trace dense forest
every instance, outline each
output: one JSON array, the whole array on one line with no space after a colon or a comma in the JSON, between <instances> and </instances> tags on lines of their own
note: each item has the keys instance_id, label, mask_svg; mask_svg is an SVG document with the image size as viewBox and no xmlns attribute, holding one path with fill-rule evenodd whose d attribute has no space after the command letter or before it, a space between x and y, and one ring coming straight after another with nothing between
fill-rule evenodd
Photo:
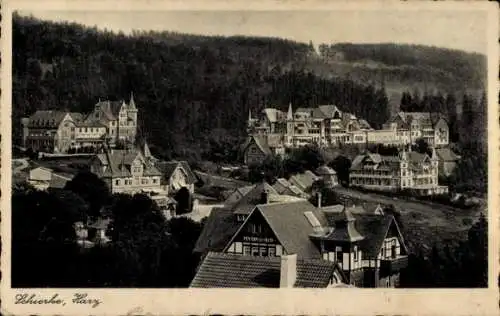
<instances>
[{"instance_id":1,"label":"dense forest","mask_svg":"<svg viewBox=\"0 0 500 316\"><path fill-rule=\"evenodd\" d=\"M224 143L235 147L244 136L248 109L256 112L266 106L273 106L285 110L290 101L296 107L332 103L367 120L375 127L379 127L389 117L391 109L383 80L362 81L350 79L330 68L327 59L316 51L311 43L301 43L275 38L229 37L209 37L166 32L134 32L130 35L100 30L76 24L49 22L14 14L13 22L13 135L18 138L20 130L20 118L32 113L37 109L59 109L88 112L99 99L128 99L132 91L139 110L140 134L147 138L154 153L164 157L181 156L195 161L207 156L214 156L212 145ZM455 52L451 56L458 58L461 66L457 71L464 72L477 66L477 58ZM430 52L425 60L437 67L443 63L435 62ZM381 58L392 59L385 48L373 54L384 52ZM450 69L454 78L465 78L459 74ZM318 65L329 71L327 75L318 70ZM344 55L350 55L350 50L345 49ZM415 62L407 58L400 62Z\"/></svg>"}]
</instances>

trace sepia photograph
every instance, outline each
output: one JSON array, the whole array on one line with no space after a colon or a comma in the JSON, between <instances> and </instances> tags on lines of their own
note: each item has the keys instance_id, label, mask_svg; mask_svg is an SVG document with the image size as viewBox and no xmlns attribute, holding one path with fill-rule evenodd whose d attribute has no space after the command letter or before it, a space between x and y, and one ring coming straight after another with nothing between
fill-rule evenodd
<instances>
[{"instance_id":1,"label":"sepia photograph","mask_svg":"<svg viewBox=\"0 0 500 316\"><path fill-rule=\"evenodd\" d=\"M491 83L492 57L497 65L499 56L488 55L499 36L491 40L489 15L485 9L407 10L381 6L376 10L316 9L302 10L284 9L138 10L50 7L14 8L9 13L11 56L10 82L9 113L2 107L2 117L10 117L7 154L2 157L4 199L8 198L9 216L2 215L2 244L8 248L9 273L1 271L16 294L9 298L15 306L60 305L88 306L90 314L106 301L84 289L216 289L298 288L348 292L358 289L487 289L500 283L489 271L489 224L491 220L491 169L491 135L499 130L487 117L498 115L498 82ZM54 291L39 295L36 289L79 289L64 295ZM5 244L7 225L9 244Z\"/></svg>"}]
</instances>

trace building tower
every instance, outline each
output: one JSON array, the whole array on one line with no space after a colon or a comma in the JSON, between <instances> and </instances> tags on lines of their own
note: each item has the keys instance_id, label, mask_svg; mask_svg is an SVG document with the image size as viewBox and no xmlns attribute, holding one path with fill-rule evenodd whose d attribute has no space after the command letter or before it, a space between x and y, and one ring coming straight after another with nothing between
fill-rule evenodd
<instances>
[{"instance_id":1,"label":"building tower","mask_svg":"<svg viewBox=\"0 0 500 316\"><path fill-rule=\"evenodd\" d=\"M438 183L438 175L439 159L434 146L432 148L431 162L433 179L433 184L437 185Z\"/></svg>"},{"instance_id":2,"label":"building tower","mask_svg":"<svg viewBox=\"0 0 500 316\"><path fill-rule=\"evenodd\" d=\"M294 131L294 124L293 113L292 104L290 103L289 102L289 106L286 119L286 136L285 140L287 148L288 147L293 147Z\"/></svg>"},{"instance_id":3,"label":"building tower","mask_svg":"<svg viewBox=\"0 0 500 316\"><path fill-rule=\"evenodd\" d=\"M359 270L355 263L361 262L361 252L359 244L365 237L356 229L355 224L356 219L355 218L346 205L345 204L339 217L335 219L335 226L333 230L326 238L330 245L328 247L330 251L334 251L336 260L342 268L351 283L359 277L353 274L353 270Z\"/></svg>"},{"instance_id":4,"label":"building tower","mask_svg":"<svg viewBox=\"0 0 500 316\"><path fill-rule=\"evenodd\" d=\"M138 110L135 104L134 98L133 96L133 92L131 92L130 100L128 105L127 108L127 115L128 119L131 121L131 126L128 137L130 142L134 144L136 139L138 126L138 117L137 119L138 114Z\"/></svg>"},{"instance_id":5,"label":"building tower","mask_svg":"<svg viewBox=\"0 0 500 316\"><path fill-rule=\"evenodd\" d=\"M409 177L409 173L408 154L406 151L406 146L404 145L401 153L400 154L400 182L398 186L399 188L404 189L411 186L410 182L411 178ZM411 149L411 144L410 147Z\"/></svg>"},{"instance_id":6,"label":"building tower","mask_svg":"<svg viewBox=\"0 0 500 316\"><path fill-rule=\"evenodd\" d=\"M249 109L248 119L247 124L247 133L250 135L254 134L253 133L253 123L254 123L252 119L251 109Z\"/></svg>"}]
</instances>

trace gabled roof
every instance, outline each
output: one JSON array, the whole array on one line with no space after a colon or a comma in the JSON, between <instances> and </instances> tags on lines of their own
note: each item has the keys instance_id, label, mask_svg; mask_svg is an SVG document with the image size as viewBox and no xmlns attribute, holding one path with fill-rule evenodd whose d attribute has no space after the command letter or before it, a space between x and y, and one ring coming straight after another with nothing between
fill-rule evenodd
<instances>
[{"instance_id":1,"label":"gabled roof","mask_svg":"<svg viewBox=\"0 0 500 316\"><path fill-rule=\"evenodd\" d=\"M267 222L284 249L289 254L296 254L301 258L321 258L320 252L310 239L309 234L313 233L313 228L304 214L305 212L309 211L316 215L321 222L322 217L320 211L307 201L299 201L295 202L259 205L254 209L254 212L260 212Z\"/></svg>"},{"instance_id":2,"label":"gabled roof","mask_svg":"<svg viewBox=\"0 0 500 316\"><path fill-rule=\"evenodd\" d=\"M338 111L341 116L341 114L342 112L334 105L322 105L318 106L318 108L325 116L327 118L333 118L336 111Z\"/></svg>"},{"instance_id":3,"label":"gabled roof","mask_svg":"<svg viewBox=\"0 0 500 316\"><path fill-rule=\"evenodd\" d=\"M281 261L281 257L266 257L246 256L231 254L210 252L205 258L191 283L190 287L199 288L211 288L215 287L234 288L250 288L257 287L278 288L280 285ZM343 278L343 283L346 280L337 263L324 260L309 260L297 258L297 272L296 281L293 287L312 288L322 288L327 287L331 278L335 272L339 273Z\"/></svg>"},{"instance_id":4,"label":"gabled roof","mask_svg":"<svg viewBox=\"0 0 500 316\"><path fill-rule=\"evenodd\" d=\"M350 170L363 170L363 166L368 160L372 162L378 170L397 170L400 165L401 158L397 156L383 155L377 153L373 153L370 152L356 156L352 163ZM413 157L408 159L418 159L418 156L411 156Z\"/></svg>"},{"instance_id":5,"label":"gabled roof","mask_svg":"<svg viewBox=\"0 0 500 316\"><path fill-rule=\"evenodd\" d=\"M350 208L345 208L339 213L335 213L335 218L333 219L323 210L326 217L329 221L329 226L333 228L331 232L324 236L323 235L323 239L331 240L336 241L349 242L362 241L365 237L357 229L355 223L356 219L349 209Z\"/></svg>"},{"instance_id":6,"label":"gabled roof","mask_svg":"<svg viewBox=\"0 0 500 316\"><path fill-rule=\"evenodd\" d=\"M69 112L60 111L46 110L39 110L30 116L29 119L28 127L33 128L39 128L54 129L58 128L60 124Z\"/></svg>"},{"instance_id":7,"label":"gabled roof","mask_svg":"<svg viewBox=\"0 0 500 316\"><path fill-rule=\"evenodd\" d=\"M124 101L100 101L95 105L100 107L105 116L108 120L116 120L118 119L119 111L123 105L127 106L126 105Z\"/></svg>"},{"instance_id":8,"label":"gabled roof","mask_svg":"<svg viewBox=\"0 0 500 316\"><path fill-rule=\"evenodd\" d=\"M170 179L175 170L179 167L182 169L186 176L187 184L191 184L196 182L196 177L189 166L189 164L185 161L159 161L155 163L156 168L161 172L165 179Z\"/></svg>"},{"instance_id":9,"label":"gabled roof","mask_svg":"<svg viewBox=\"0 0 500 316\"><path fill-rule=\"evenodd\" d=\"M272 155L272 152L269 146L265 137L266 136L262 136L252 135L253 136L249 136L242 146L242 151L246 151L249 146L253 143L255 143L260 150L265 154L268 155Z\"/></svg>"},{"instance_id":10,"label":"gabled roof","mask_svg":"<svg viewBox=\"0 0 500 316\"><path fill-rule=\"evenodd\" d=\"M290 177L289 182L297 186L301 189L303 190L307 190L312 187L313 184L320 179L319 177L309 170L304 171L306 172L296 174Z\"/></svg>"},{"instance_id":11,"label":"gabled roof","mask_svg":"<svg viewBox=\"0 0 500 316\"><path fill-rule=\"evenodd\" d=\"M103 172L97 171L99 177L128 177L132 176L131 169L131 165L135 159L140 159L143 163L143 171L144 175L149 176L160 176L161 173L155 166L145 163L141 153L136 150L115 150L111 151L107 151L104 153L95 155L93 159L99 161L100 164L106 166L106 170Z\"/></svg>"},{"instance_id":12,"label":"gabled roof","mask_svg":"<svg viewBox=\"0 0 500 316\"><path fill-rule=\"evenodd\" d=\"M292 184L290 182L284 178L277 178L275 184L273 184L273 188L280 194L282 194L282 192L280 192L284 189L282 188L286 188Z\"/></svg>"},{"instance_id":13,"label":"gabled roof","mask_svg":"<svg viewBox=\"0 0 500 316\"><path fill-rule=\"evenodd\" d=\"M238 201L255 187L255 185L249 185L251 186L247 186L239 187L237 188L232 191L228 191L231 192L224 198L229 199L227 198L234 196L232 195L238 194L240 197L233 203L235 203Z\"/></svg>"},{"instance_id":14,"label":"gabled roof","mask_svg":"<svg viewBox=\"0 0 500 316\"><path fill-rule=\"evenodd\" d=\"M69 114L76 124L77 124L83 121L84 119L84 115L82 113L74 112L70 112Z\"/></svg>"},{"instance_id":15,"label":"gabled roof","mask_svg":"<svg viewBox=\"0 0 500 316\"><path fill-rule=\"evenodd\" d=\"M57 189L64 189L67 183L68 182L72 180L73 176L74 175L56 173L52 173L51 179L49 185L50 188Z\"/></svg>"},{"instance_id":16,"label":"gabled roof","mask_svg":"<svg viewBox=\"0 0 500 316\"><path fill-rule=\"evenodd\" d=\"M360 246L365 256L372 258L377 256L382 246L384 240L387 234L391 224L397 225L397 224L392 215L388 214L381 215L369 212L351 211L352 216L355 218L355 227L362 236L364 236L364 239L360 241ZM342 211L344 206L334 208L330 208L329 211L324 213L330 225L331 225L342 216ZM403 235L401 238L404 241ZM403 247L406 247L403 242Z\"/></svg>"},{"instance_id":17,"label":"gabled roof","mask_svg":"<svg viewBox=\"0 0 500 316\"><path fill-rule=\"evenodd\" d=\"M442 115L440 113L432 112L398 112L399 116L408 124L413 121L417 121L420 126L425 127L434 127L436 123L440 121L442 119Z\"/></svg>"},{"instance_id":18,"label":"gabled roof","mask_svg":"<svg viewBox=\"0 0 500 316\"><path fill-rule=\"evenodd\" d=\"M316 169L316 174L321 175L319 176L326 175L334 175L336 174L335 170L334 170L330 167L326 165L322 165Z\"/></svg>"},{"instance_id":19,"label":"gabled roof","mask_svg":"<svg viewBox=\"0 0 500 316\"><path fill-rule=\"evenodd\" d=\"M270 195L278 195L278 192L271 186L266 182L262 182L253 186L251 190L250 190L237 202L233 205L232 209L235 214L240 214L245 215L249 214L252 210L257 204L261 204L262 195L265 191Z\"/></svg>"},{"instance_id":20,"label":"gabled roof","mask_svg":"<svg viewBox=\"0 0 500 316\"><path fill-rule=\"evenodd\" d=\"M436 148L436 153L439 159L443 161L456 161L460 158L450 149L448 148Z\"/></svg>"},{"instance_id":21,"label":"gabled roof","mask_svg":"<svg viewBox=\"0 0 500 316\"><path fill-rule=\"evenodd\" d=\"M228 242L242 224L237 222L232 210L223 208L213 208L208 216L195 245L193 252L201 253L203 254L209 251L222 251Z\"/></svg>"},{"instance_id":22,"label":"gabled roof","mask_svg":"<svg viewBox=\"0 0 500 316\"><path fill-rule=\"evenodd\" d=\"M270 122L276 122L282 120L286 118L286 114L283 112L277 109L273 108L266 108L262 110L262 111L266 117L269 121Z\"/></svg>"}]
</instances>

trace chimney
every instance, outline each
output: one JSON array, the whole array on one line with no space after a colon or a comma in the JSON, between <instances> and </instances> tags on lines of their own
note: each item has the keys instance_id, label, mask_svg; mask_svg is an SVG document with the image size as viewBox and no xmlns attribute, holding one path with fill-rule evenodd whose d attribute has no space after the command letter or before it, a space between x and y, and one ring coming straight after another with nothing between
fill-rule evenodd
<instances>
[{"instance_id":1,"label":"chimney","mask_svg":"<svg viewBox=\"0 0 500 316\"><path fill-rule=\"evenodd\" d=\"M264 189L261 194L261 197L260 204L268 204L269 202L269 193L267 189Z\"/></svg>"},{"instance_id":2,"label":"chimney","mask_svg":"<svg viewBox=\"0 0 500 316\"><path fill-rule=\"evenodd\" d=\"M323 193L319 192L317 194L317 207L320 208L322 207L321 198L322 200L322 194Z\"/></svg>"},{"instance_id":3,"label":"chimney","mask_svg":"<svg viewBox=\"0 0 500 316\"><path fill-rule=\"evenodd\" d=\"M297 254L293 254L289 255L281 255L280 280L280 288L292 288L296 282L297 274Z\"/></svg>"}]
</instances>

